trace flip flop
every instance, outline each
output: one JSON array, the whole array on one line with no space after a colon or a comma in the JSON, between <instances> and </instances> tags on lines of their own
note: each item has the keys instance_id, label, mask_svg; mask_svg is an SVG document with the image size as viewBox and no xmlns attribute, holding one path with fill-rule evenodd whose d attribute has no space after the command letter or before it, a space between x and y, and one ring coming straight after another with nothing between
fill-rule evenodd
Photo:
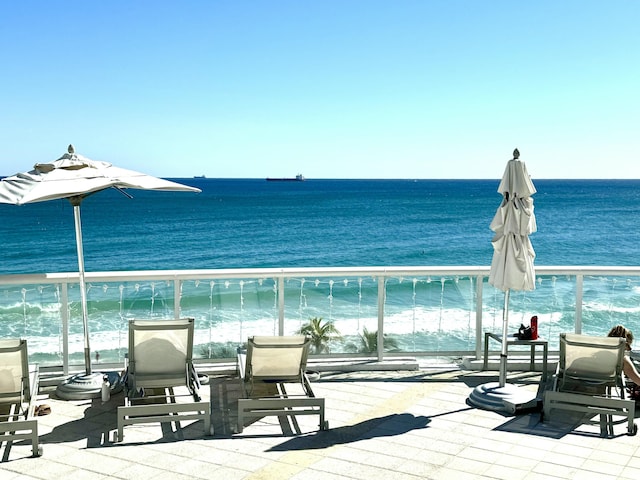
<instances>
[{"instance_id":1,"label":"flip flop","mask_svg":"<svg viewBox=\"0 0 640 480\"><path fill-rule=\"evenodd\" d=\"M42 416L47 415L51 413L51 407L47 404L42 404L44 405L40 405L36 406L35 410L35 414L38 416Z\"/></svg>"}]
</instances>

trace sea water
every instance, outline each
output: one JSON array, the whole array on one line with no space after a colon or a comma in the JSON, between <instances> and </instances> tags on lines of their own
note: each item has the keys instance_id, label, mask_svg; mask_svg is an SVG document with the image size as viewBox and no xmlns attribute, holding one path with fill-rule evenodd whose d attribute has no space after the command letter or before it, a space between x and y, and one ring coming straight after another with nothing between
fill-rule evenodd
<instances>
[{"instance_id":1,"label":"sea water","mask_svg":"<svg viewBox=\"0 0 640 480\"><path fill-rule=\"evenodd\" d=\"M268 182L263 179L174 179L202 189L202 194L132 191L132 200L112 189L85 198L81 208L86 271L243 268L248 267L421 266L489 266L492 255L490 223L502 198L497 192L498 180L335 180L309 179L303 182ZM640 180L534 180L538 192L534 196L538 231L531 236L537 265L640 266L639 238ZM403 349L470 349L474 339L472 279L393 279L386 288L390 291L385 309L385 328L406 340ZM66 199L22 206L0 205L0 239L3 251L0 275L11 274L78 271L72 207ZM249 333L272 333L277 316L273 284L225 282L185 283L181 303L183 313L196 317L201 341L239 342ZM377 287L371 279L317 280L291 279L286 287L297 292L287 307L299 323L314 315L334 320L341 331L355 334L365 325L375 330ZM173 291L163 283L90 286L92 350L106 352L126 348L126 319L136 316L172 314ZM28 335L37 352L55 357L60 349L58 294L53 286L4 287L0 301L0 337ZM638 326L638 279L586 279L585 300L591 321L603 331L615 319ZM534 303L542 329L564 328L562 312L571 309L571 294L559 279L543 279L535 293L525 294L525 302ZM495 293L495 314L488 322L500 324L500 295ZM81 343L81 323L72 325L71 339ZM242 319L236 309L222 308L243 301ZM72 318L79 318L78 303L72 304ZM362 299L355 303L343 299ZM69 295L77 299L77 290Z\"/></svg>"}]
</instances>

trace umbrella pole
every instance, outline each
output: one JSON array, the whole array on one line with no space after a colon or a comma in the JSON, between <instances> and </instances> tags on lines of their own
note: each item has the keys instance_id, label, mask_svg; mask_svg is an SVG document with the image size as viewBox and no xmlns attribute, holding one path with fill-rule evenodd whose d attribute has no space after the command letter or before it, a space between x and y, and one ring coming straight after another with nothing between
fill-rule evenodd
<instances>
[{"instance_id":1,"label":"umbrella pole","mask_svg":"<svg viewBox=\"0 0 640 480\"><path fill-rule=\"evenodd\" d=\"M84 264L80 210L81 196L69 197L74 209L75 230L79 271L79 278L84 335L85 374L76 374L65 380L56 388L56 395L60 398L67 400L82 400L101 397L104 378L107 377L111 393L118 393L122 388L121 376L116 372L100 372L92 373L89 340L87 301Z\"/></svg>"},{"instance_id":2,"label":"umbrella pole","mask_svg":"<svg viewBox=\"0 0 640 480\"><path fill-rule=\"evenodd\" d=\"M91 375L91 364L89 340L88 323L87 298L86 293L85 275L83 251L82 234L80 212L80 205L81 199L74 197L71 200L73 207L78 260L79 276L79 280L84 336L84 347L85 371L87 376Z\"/></svg>"},{"instance_id":3,"label":"umbrella pole","mask_svg":"<svg viewBox=\"0 0 640 480\"><path fill-rule=\"evenodd\" d=\"M500 387L504 387L506 383L507 357L507 346L508 324L508 312L509 300L510 288L505 291L503 314L503 323L502 340L500 360L499 385Z\"/></svg>"}]
</instances>

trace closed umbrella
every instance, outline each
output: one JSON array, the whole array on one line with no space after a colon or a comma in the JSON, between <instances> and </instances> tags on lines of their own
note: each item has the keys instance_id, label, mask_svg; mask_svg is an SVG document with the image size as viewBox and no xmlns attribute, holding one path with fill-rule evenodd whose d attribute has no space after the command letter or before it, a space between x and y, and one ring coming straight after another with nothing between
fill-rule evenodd
<instances>
[{"instance_id":1,"label":"closed umbrella","mask_svg":"<svg viewBox=\"0 0 640 480\"><path fill-rule=\"evenodd\" d=\"M33 170L4 178L0 182L0 203L19 205L66 198L73 204L78 264L84 339L85 374L72 377L58 387L57 394L63 398L72 399L93 398L99 396L104 374L92 373L90 351L81 222L80 215L80 205L83 199L92 194L108 188L115 188L127 195L123 190L130 189L201 192L199 189L134 171L116 167L107 162L91 160L81 155L75 153L73 146L69 145L68 152L58 159L50 163L36 164Z\"/></svg>"},{"instance_id":2,"label":"closed umbrella","mask_svg":"<svg viewBox=\"0 0 640 480\"><path fill-rule=\"evenodd\" d=\"M495 234L492 240L494 251L490 270L489 283L504 292L504 300L499 382L486 384L476 388L470 397L471 402L479 406L500 410L505 408L503 400L509 401L509 397L516 396L520 403L525 396L521 390L506 384L507 343L509 300L510 290L526 291L535 289L535 272L534 265L535 253L528 235L537 231L532 195L537 193L524 162L519 159L520 153L516 148L513 153L513 159L507 163L498 191L503 197L499 207L490 225ZM511 404L517 403L511 400Z\"/></svg>"}]
</instances>

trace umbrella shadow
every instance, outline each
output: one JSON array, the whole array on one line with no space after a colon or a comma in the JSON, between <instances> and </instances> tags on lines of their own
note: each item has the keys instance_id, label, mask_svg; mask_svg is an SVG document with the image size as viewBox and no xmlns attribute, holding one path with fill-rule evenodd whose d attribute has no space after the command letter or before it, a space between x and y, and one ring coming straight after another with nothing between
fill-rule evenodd
<instances>
[{"instance_id":1,"label":"umbrella shadow","mask_svg":"<svg viewBox=\"0 0 640 480\"><path fill-rule=\"evenodd\" d=\"M401 435L412 431L426 428L431 421L430 417L413 415L408 413L386 415L382 417L372 418L356 424L317 432L307 436L294 437L269 449L268 451L278 451L322 449L332 446L363 440Z\"/></svg>"}]
</instances>

